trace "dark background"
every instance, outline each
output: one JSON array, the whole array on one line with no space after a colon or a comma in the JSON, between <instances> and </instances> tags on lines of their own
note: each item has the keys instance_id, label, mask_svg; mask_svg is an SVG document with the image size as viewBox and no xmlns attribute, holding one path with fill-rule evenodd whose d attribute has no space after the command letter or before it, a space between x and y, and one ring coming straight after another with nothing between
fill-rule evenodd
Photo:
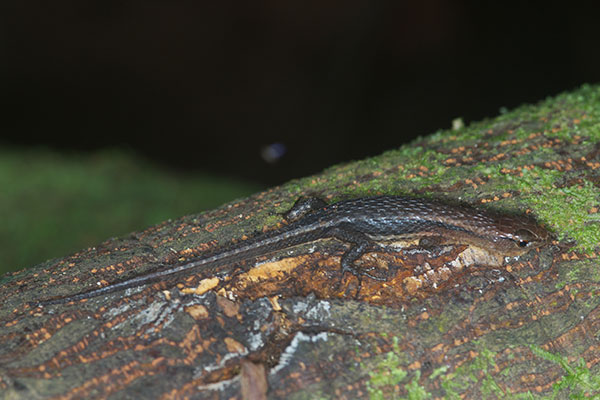
<instances>
[{"instance_id":1,"label":"dark background","mask_svg":"<svg viewBox=\"0 0 600 400\"><path fill-rule=\"evenodd\" d=\"M467 122L497 115L501 107L511 108L589 83L600 82L598 5L574 6L569 3L525 3L510 7L507 2L426 1L402 4L398 1L344 2L289 2L271 1L237 2L157 1L23 1L3 1L0 12L0 146L48 146L60 150L89 152L105 148L127 148L148 159L178 170L203 171L269 186L312 173L339 162L371 156L396 147L414 137L450 127L453 118L462 117ZM265 145L281 142L287 150L277 162L267 162L260 154Z\"/></svg>"}]
</instances>

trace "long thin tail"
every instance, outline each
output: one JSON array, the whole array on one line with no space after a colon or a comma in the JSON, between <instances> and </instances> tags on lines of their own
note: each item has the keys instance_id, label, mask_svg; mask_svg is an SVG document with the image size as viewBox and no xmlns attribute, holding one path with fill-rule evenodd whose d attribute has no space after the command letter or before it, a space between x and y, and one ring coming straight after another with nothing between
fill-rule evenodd
<instances>
[{"instance_id":1,"label":"long thin tail","mask_svg":"<svg viewBox=\"0 0 600 400\"><path fill-rule=\"evenodd\" d=\"M186 273L190 273L201 267L214 266L233 263L267 254L303 243L313 241L324 237L324 230L314 226L304 226L295 228L289 225L288 229L270 232L245 241L224 250L218 250L205 257L173 267L166 267L161 270L135 277L100 288L63 297L32 302L28 303L33 307L68 303L74 301L96 297L129 288L136 287L156 282Z\"/></svg>"}]
</instances>

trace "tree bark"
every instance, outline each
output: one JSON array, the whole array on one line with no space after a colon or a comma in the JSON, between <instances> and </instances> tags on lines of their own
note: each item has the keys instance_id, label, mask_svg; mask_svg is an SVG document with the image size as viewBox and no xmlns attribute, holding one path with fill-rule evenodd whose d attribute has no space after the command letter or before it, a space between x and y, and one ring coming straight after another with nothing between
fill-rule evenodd
<instances>
[{"instance_id":1,"label":"tree bark","mask_svg":"<svg viewBox=\"0 0 600 400\"><path fill-rule=\"evenodd\" d=\"M0 282L0 398L16 399L145 398L152 399L283 398L534 398L553 394L590 396L599 394L600 275L597 261L600 239L600 86L584 86L579 90L460 129L438 133L377 157L331 168L321 174L297 180L211 211L167 222L25 270L5 275ZM202 270L185 277L61 305L33 308L28 302L83 291L197 257L202 253L265 230L276 229L283 223L282 215L300 195L315 194L330 201L383 194L400 194L460 201L487 209L531 214L556 235L553 243L518 258L506 258L499 267L474 256L481 250L460 246L426 249L416 247L376 249L361 259L362 266L388 278L383 281L340 274L339 258L347 246L335 240L322 240L254 260Z\"/></svg>"}]
</instances>

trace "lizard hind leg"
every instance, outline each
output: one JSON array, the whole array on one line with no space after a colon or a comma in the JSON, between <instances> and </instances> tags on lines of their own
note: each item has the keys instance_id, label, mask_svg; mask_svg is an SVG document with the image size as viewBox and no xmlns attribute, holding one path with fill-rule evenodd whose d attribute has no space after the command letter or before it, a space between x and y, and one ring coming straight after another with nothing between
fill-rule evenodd
<instances>
[{"instance_id":1,"label":"lizard hind leg","mask_svg":"<svg viewBox=\"0 0 600 400\"><path fill-rule=\"evenodd\" d=\"M383 278L375 276L363 270L363 268L355 266L355 262L370 249L373 247L373 242L365 235L357 231L346 227L343 226L332 229L331 233L333 237L343 242L351 244L351 247L342 255L341 259L342 279L346 272L350 272L360 280L361 280L362 276L366 276L372 279L380 281L387 281L387 277Z\"/></svg>"}]
</instances>

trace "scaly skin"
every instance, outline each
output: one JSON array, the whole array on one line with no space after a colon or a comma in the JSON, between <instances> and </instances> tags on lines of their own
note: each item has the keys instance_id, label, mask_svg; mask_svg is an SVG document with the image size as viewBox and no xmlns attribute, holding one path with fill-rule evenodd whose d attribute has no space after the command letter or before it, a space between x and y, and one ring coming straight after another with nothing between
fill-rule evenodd
<instances>
[{"instance_id":1,"label":"scaly skin","mask_svg":"<svg viewBox=\"0 0 600 400\"><path fill-rule=\"evenodd\" d=\"M547 243L549 236L548 232L532 220L522 216L497 215L470 207L445 204L424 199L396 196L380 196L341 201L328 205L315 198L300 198L288 214L289 224L280 229L257 235L239 243L213 251L195 260L172 266L97 289L65 297L40 301L31 305L38 306L66 303L99 296L128 288L136 287L173 277L192 273L202 267L230 264L265 255L301 244L327 238L335 238L352 245L341 258L342 271L357 274L361 273L353 267L353 263L377 243L399 239L414 239L433 237L446 244L463 244L479 246L499 255L508 256L517 256Z\"/></svg>"}]
</instances>

